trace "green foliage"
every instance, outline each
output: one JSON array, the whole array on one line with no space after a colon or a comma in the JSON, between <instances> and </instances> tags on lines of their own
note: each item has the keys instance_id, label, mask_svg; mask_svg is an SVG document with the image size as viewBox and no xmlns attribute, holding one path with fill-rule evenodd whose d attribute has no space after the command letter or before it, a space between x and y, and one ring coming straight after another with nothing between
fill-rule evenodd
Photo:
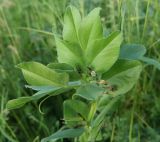
<instances>
[{"instance_id":1,"label":"green foliage","mask_svg":"<svg viewBox=\"0 0 160 142\"><path fill-rule=\"evenodd\" d=\"M23 74L26 80L30 85L41 86L41 85L45 86L49 85L62 86L66 85L67 82L68 84L68 75L65 73L57 73L41 64L36 62L25 62L27 63L22 63L17 66L21 69L22 69Z\"/></svg>"},{"instance_id":2,"label":"green foliage","mask_svg":"<svg viewBox=\"0 0 160 142\"><path fill-rule=\"evenodd\" d=\"M70 138L79 137L79 141L94 141L94 140L98 134L98 129L100 132L100 127L101 122L105 119L105 115L114 103L109 104L102 110L97 117L96 110L98 109L96 104L98 103L100 98L104 95L114 94L114 95L121 95L125 93L131 89L138 79L141 71L141 63L137 61L117 60L119 55L120 49L120 45L122 41L122 33L116 32L107 37L103 37L103 33L102 26L99 14L100 10L99 8L92 10L86 17L81 19L80 14L76 8L72 6L67 8L64 18L63 39L55 37L57 47L58 59L59 63L50 63L47 67L39 63L35 62L28 62L19 64L18 67L22 70L24 77L29 84L34 86L30 86L28 87L39 92L30 97L25 97L9 101L7 105L8 109L12 109L21 107L26 103L32 100L36 100L41 98L48 94L53 93L54 95L61 94L66 88L75 89L76 91L73 97L79 96L80 98L64 101L63 105L64 111L64 122L71 127L80 125L85 127L85 130L79 129L70 129L62 131L59 131L49 137L42 140L43 142L51 140L55 140L63 138ZM74 75L79 74L79 78L76 78L81 81L80 85L76 86L74 84L68 83L72 76L72 72ZM80 100L78 99L82 98L91 103L91 110L86 103ZM63 90L59 91L57 94L57 90ZM81 137L80 135L83 133Z\"/></svg>"},{"instance_id":3,"label":"green foliage","mask_svg":"<svg viewBox=\"0 0 160 142\"><path fill-rule=\"evenodd\" d=\"M83 58L79 58L83 56L82 51L78 44L71 43L64 41L63 42L60 38L59 40L56 36L57 53L58 55L58 61L61 63L66 63L74 67L74 66L78 65L76 66L80 66L82 67L83 62Z\"/></svg>"},{"instance_id":4,"label":"green foliage","mask_svg":"<svg viewBox=\"0 0 160 142\"><path fill-rule=\"evenodd\" d=\"M122 34L121 33L117 34L115 37L109 38L111 37L107 37L110 39L106 39L103 41L99 41L102 45L102 50L96 54L96 55L91 63L97 72L105 72L110 69L111 66L115 63L118 58L120 49L120 45L122 41ZM99 46L98 44L96 48ZM103 43L104 42L106 43Z\"/></svg>"},{"instance_id":5,"label":"green foliage","mask_svg":"<svg viewBox=\"0 0 160 142\"><path fill-rule=\"evenodd\" d=\"M80 28L78 30L79 38L81 47L83 50L87 49L91 42L95 40L103 37L103 30L99 14L100 10L100 8L96 8L93 10L84 18L83 19L80 25Z\"/></svg>"},{"instance_id":6,"label":"green foliage","mask_svg":"<svg viewBox=\"0 0 160 142\"><path fill-rule=\"evenodd\" d=\"M114 65L108 72L104 73L102 78L106 80L108 80L109 84L113 85L114 87L114 91L113 91L107 92L111 94L118 95L123 94L129 91L137 81L139 77L141 70L142 70L141 63L137 61L133 60L118 60Z\"/></svg>"},{"instance_id":7,"label":"green foliage","mask_svg":"<svg viewBox=\"0 0 160 142\"><path fill-rule=\"evenodd\" d=\"M58 1L53 1L49 0L45 1L23 1L12 0L17 4L9 9L7 0L7 6L0 2L0 25L2 36L0 36L0 57L2 65L0 65L0 86L1 90L0 131L0 141L11 141L15 142L22 141L27 138L28 141L40 141L40 139L51 134L64 125L65 129L63 129L41 141L66 141L65 138L75 141L109 141L113 142L124 141L159 141L158 129L159 119L159 105L157 93L159 89L157 85L159 78L155 69L151 67L142 70L141 61L147 63L143 65L152 65L159 69L159 62L154 59L159 58L158 47L159 41L157 38L159 31L156 27L159 19L158 0L154 1L117 1L113 2L108 0L96 1L72 1L81 11L70 5L64 14L65 5L66 0ZM31 90L22 88L24 82L16 69L12 66L24 60L33 60L39 62L29 62L21 63L20 67L27 82L31 86L25 85ZM60 95L49 99L43 105L44 115L42 115L35 109L40 100L40 107L45 100L51 96L55 96ZM56 52L54 46L53 34L55 35L56 45L58 56L58 62L51 63L45 66L48 62L56 59ZM23 109L15 111L8 111L22 106L31 101L35 102ZM124 96L136 83L139 77L141 71L143 72L140 80L134 89ZM102 7L100 18L100 8L96 8L84 17L86 13L98 5ZM7 104L7 111L5 108L6 100L18 97L21 98L10 100ZM121 22L121 32L108 33L111 31L117 31ZM137 44L129 44L134 42L144 44L147 48L147 54L144 46ZM125 44L120 48L123 36ZM63 118L64 124L58 121ZM62 31L62 39L58 35ZM155 58L153 59L146 57L147 55ZM27 96L36 91L33 96ZM60 27L63 22L63 31ZM63 13L64 15L64 22L62 18ZM62 103L64 107L62 112ZM52 29L54 34L50 32ZM37 63L42 62L43 64Z\"/></svg>"},{"instance_id":8,"label":"green foliage","mask_svg":"<svg viewBox=\"0 0 160 142\"><path fill-rule=\"evenodd\" d=\"M121 48L120 54L119 58L122 59L134 59L132 60L136 59L134 60L142 58L144 56L146 52L146 48L142 45L134 44L125 44L127 45L123 45Z\"/></svg>"},{"instance_id":9,"label":"green foliage","mask_svg":"<svg viewBox=\"0 0 160 142\"><path fill-rule=\"evenodd\" d=\"M82 128L78 128L76 129L72 129L60 130L52 135L48 137L41 140L41 142L47 142L51 140L58 140L64 138L74 138L79 136L83 133L84 129Z\"/></svg>"},{"instance_id":10,"label":"green foliage","mask_svg":"<svg viewBox=\"0 0 160 142\"><path fill-rule=\"evenodd\" d=\"M88 116L89 112L89 106L85 103L79 100L66 100L66 102L65 100L63 104L64 112L64 120L66 121L67 125L71 125L75 126L79 124L79 125L83 125L80 123L84 123L81 121L87 121Z\"/></svg>"},{"instance_id":11,"label":"green foliage","mask_svg":"<svg viewBox=\"0 0 160 142\"><path fill-rule=\"evenodd\" d=\"M69 76L69 80L74 81L78 80L79 78L80 80L80 76L79 75L73 67L67 64L63 63L51 63L46 66L48 67L59 73L63 73L66 72Z\"/></svg>"},{"instance_id":12,"label":"green foliage","mask_svg":"<svg viewBox=\"0 0 160 142\"><path fill-rule=\"evenodd\" d=\"M71 7L68 7L65 13L64 18L63 34L63 39L70 42L75 43L79 42L78 41L78 33L79 25L81 21L81 17L79 12L75 7L69 6Z\"/></svg>"},{"instance_id":13,"label":"green foliage","mask_svg":"<svg viewBox=\"0 0 160 142\"><path fill-rule=\"evenodd\" d=\"M160 64L159 62L155 60L144 56L146 52L146 48L144 46L136 44L128 44L123 46L122 46L120 54L120 57L118 58L123 59L131 59L140 60L146 63L146 64L155 66L156 68L160 70Z\"/></svg>"},{"instance_id":14,"label":"green foliage","mask_svg":"<svg viewBox=\"0 0 160 142\"><path fill-rule=\"evenodd\" d=\"M8 102L6 107L9 109L14 109L19 108L23 106L27 103L31 101L32 99L29 97L19 97L21 98L11 100Z\"/></svg>"},{"instance_id":15,"label":"green foliage","mask_svg":"<svg viewBox=\"0 0 160 142\"><path fill-rule=\"evenodd\" d=\"M84 98L91 101L97 100L100 96L101 97L102 94L103 96L104 90L102 87L98 86L95 84L86 84L84 85L83 85L77 89L76 93L75 94L75 95L80 96L83 98Z\"/></svg>"}]
</instances>

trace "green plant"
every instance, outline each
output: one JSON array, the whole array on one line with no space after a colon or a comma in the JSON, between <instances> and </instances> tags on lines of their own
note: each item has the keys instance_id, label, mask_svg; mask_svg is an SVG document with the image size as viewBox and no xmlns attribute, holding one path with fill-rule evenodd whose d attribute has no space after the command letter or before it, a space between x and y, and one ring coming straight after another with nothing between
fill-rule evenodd
<instances>
[{"instance_id":1,"label":"green plant","mask_svg":"<svg viewBox=\"0 0 160 142\"><path fill-rule=\"evenodd\" d=\"M79 11L74 7L71 6L67 8L64 18L63 38L61 38L55 35L59 63L51 63L46 66L36 62L27 62L19 64L17 67L21 69L26 80L29 85L25 86L38 92L33 95L34 96L22 97L10 101L6 104L8 109L13 109L21 107L28 102L37 100L41 98L58 95L73 90L72 94L70 96L63 104L65 125L57 132L46 138L42 139L43 142L65 138L72 138L76 141L84 142L101 140L102 138L100 130L105 120L106 115L120 98L121 95L129 91L134 85L138 79L142 68L142 66L139 60L149 59L143 56L146 52L144 47L137 45L127 45L120 47L122 40L123 40L121 32L115 32L107 37L103 37L103 29L99 15L100 9L96 8L85 17L81 19Z\"/></svg>"}]
</instances>

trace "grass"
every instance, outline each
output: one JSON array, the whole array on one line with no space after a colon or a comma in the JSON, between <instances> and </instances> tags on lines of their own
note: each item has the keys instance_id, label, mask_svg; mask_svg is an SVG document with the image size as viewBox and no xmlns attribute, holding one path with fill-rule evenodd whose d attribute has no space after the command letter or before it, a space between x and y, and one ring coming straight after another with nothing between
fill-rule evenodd
<instances>
[{"instance_id":1,"label":"grass","mask_svg":"<svg viewBox=\"0 0 160 142\"><path fill-rule=\"evenodd\" d=\"M99 6L102 7L101 15L103 23L105 24L105 34L107 35L110 31L114 31L121 28L124 33L124 43L136 43L143 44L147 49L147 55L160 61L160 30L159 26L160 20L160 0L113 0L92 0L94 1L86 0L45 0L20 0L0 0L0 135L0 141L5 142L9 141L14 142L28 141L29 142L38 142L42 138L56 131L62 124L61 103L66 96L50 98L42 104L42 111L46 114L42 115L38 110L38 101L21 109L8 112L5 108L6 102L10 99L16 98L22 96L32 95L32 92L24 88L25 83L19 70L15 68L15 65L23 61L35 60L45 64L56 60L55 44L54 42L53 33L58 33L62 32L63 14L66 6L70 3L77 6L83 15L95 7ZM145 65L140 80L134 88L127 94L123 98L119 103L114 113L106 117L106 122L105 124L107 129L103 129L106 141L117 142L160 142L160 98L159 94L160 90L159 85L160 81L159 71L150 66Z\"/></svg>"}]
</instances>

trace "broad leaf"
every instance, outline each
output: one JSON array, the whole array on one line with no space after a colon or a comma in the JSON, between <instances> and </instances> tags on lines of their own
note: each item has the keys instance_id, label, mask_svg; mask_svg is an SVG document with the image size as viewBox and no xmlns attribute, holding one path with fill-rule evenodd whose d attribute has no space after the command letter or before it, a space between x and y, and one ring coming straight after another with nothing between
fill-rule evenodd
<instances>
[{"instance_id":1,"label":"broad leaf","mask_svg":"<svg viewBox=\"0 0 160 142\"><path fill-rule=\"evenodd\" d=\"M78 87L82 84L80 80L76 81L74 81L68 82L68 86L73 87Z\"/></svg>"},{"instance_id":2,"label":"broad leaf","mask_svg":"<svg viewBox=\"0 0 160 142\"><path fill-rule=\"evenodd\" d=\"M48 86L44 86L44 87L32 96L32 100L37 100L45 96L58 90L62 89L64 88L58 87L56 87L52 86L54 87Z\"/></svg>"},{"instance_id":3,"label":"broad leaf","mask_svg":"<svg viewBox=\"0 0 160 142\"><path fill-rule=\"evenodd\" d=\"M122 41L122 34L120 33L118 34L116 33L114 34L109 37L105 39L104 39L99 40L95 41L100 43L95 43L96 48L92 50L96 50L93 53L94 58L92 57L93 59L91 63L91 65L96 69L94 70L98 72L102 72L102 73L110 69L113 64L115 63L118 58L119 55L120 45ZM95 53L96 51L97 53L97 54L95 57ZM90 51L89 51L87 52L92 52Z\"/></svg>"},{"instance_id":4,"label":"broad leaf","mask_svg":"<svg viewBox=\"0 0 160 142\"><path fill-rule=\"evenodd\" d=\"M120 54L119 58L122 59L139 59L144 56L145 52L146 54L146 49L143 45L135 44L127 44L125 45L124 45L121 47Z\"/></svg>"},{"instance_id":5,"label":"broad leaf","mask_svg":"<svg viewBox=\"0 0 160 142\"><path fill-rule=\"evenodd\" d=\"M52 140L53 141L54 141L65 138L71 138L80 137L78 136L82 135L83 131L84 133L84 128L75 128L77 129L72 129L60 130L58 131L52 135L41 140L41 142L48 142Z\"/></svg>"},{"instance_id":6,"label":"broad leaf","mask_svg":"<svg viewBox=\"0 0 160 142\"><path fill-rule=\"evenodd\" d=\"M60 88L61 87L49 86L35 86L25 85L26 88L29 88L34 90L37 91L47 90Z\"/></svg>"},{"instance_id":7,"label":"broad leaf","mask_svg":"<svg viewBox=\"0 0 160 142\"><path fill-rule=\"evenodd\" d=\"M102 38L103 34L103 30L101 22L100 15L99 17L100 8L96 8L90 12L82 21L79 29L79 38L81 45L83 49L86 49L90 43L94 40L101 38Z\"/></svg>"},{"instance_id":8,"label":"broad leaf","mask_svg":"<svg viewBox=\"0 0 160 142\"><path fill-rule=\"evenodd\" d=\"M8 110L15 109L19 108L23 106L27 103L31 101L33 99L30 97L21 97L17 99L15 99L8 101L6 106Z\"/></svg>"},{"instance_id":9,"label":"broad leaf","mask_svg":"<svg viewBox=\"0 0 160 142\"><path fill-rule=\"evenodd\" d=\"M80 78L79 74L75 71L73 67L67 64L63 63L51 63L46 66L52 69L57 72L62 73L66 72L69 76L71 82L72 81L79 80Z\"/></svg>"},{"instance_id":10,"label":"broad leaf","mask_svg":"<svg viewBox=\"0 0 160 142\"><path fill-rule=\"evenodd\" d=\"M84 98L91 101L95 100L102 95L103 95L104 91L104 89L100 87L95 84L86 84L88 85L84 85L78 88L75 94L76 95Z\"/></svg>"},{"instance_id":11,"label":"broad leaf","mask_svg":"<svg viewBox=\"0 0 160 142\"><path fill-rule=\"evenodd\" d=\"M118 60L114 66L107 72L103 74L102 78L106 80L107 80L108 84L114 88L115 88L114 91L108 92L113 94L118 95L123 94L127 92L131 89L138 79L141 71L142 69L141 63L137 61L131 60Z\"/></svg>"},{"instance_id":12,"label":"broad leaf","mask_svg":"<svg viewBox=\"0 0 160 142\"><path fill-rule=\"evenodd\" d=\"M58 73L54 71L39 63L35 62L25 62L18 65L18 66L22 71L25 79L30 85L39 86L61 86L66 85L66 84L68 81L68 75L65 73Z\"/></svg>"},{"instance_id":13,"label":"broad leaf","mask_svg":"<svg viewBox=\"0 0 160 142\"><path fill-rule=\"evenodd\" d=\"M154 66L158 69L160 70L160 63L157 61L151 58L146 57L144 56L146 52L146 48L142 45L134 44L128 44L124 45L121 47L120 56L119 58L122 59L137 59L142 61L149 65L153 65Z\"/></svg>"},{"instance_id":14,"label":"broad leaf","mask_svg":"<svg viewBox=\"0 0 160 142\"><path fill-rule=\"evenodd\" d=\"M66 100L65 102L64 100L63 106L64 110L63 108L64 112L64 118L67 123L67 124L72 125L78 125L79 123L80 121L80 124L83 120L87 120L87 118L89 111L89 106L83 102L79 100Z\"/></svg>"},{"instance_id":15,"label":"broad leaf","mask_svg":"<svg viewBox=\"0 0 160 142\"><path fill-rule=\"evenodd\" d=\"M160 70L160 63L157 61L153 59L146 57L142 57L140 60L144 62L149 65L153 65L155 67Z\"/></svg>"},{"instance_id":16,"label":"broad leaf","mask_svg":"<svg viewBox=\"0 0 160 142\"><path fill-rule=\"evenodd\" d=\"M119 32L115 32L111 34L106 38L106 37L99 39L93 41L88 47L85 52L85 59L88 65L91 64L95 57L105 48L106 48L107 45L111 42L112 42L113 39L117 37L115 36L118 36Z\"/></svg>"},{"instance_id":17,"label":"broad leaf","mask_svg":"<svg viewBox=\"0 0 160 142\"><path fill-rule=\"evenodd\" d=\"M34 90L39 91L32 96L24 97L22 97L8 101L7 106L6 104L7 109L15 109L19 108L23 106L27 103L31 101L37 100L47 95L52 93L52 95L57 95L61 93L62 92L57 92L57 91L62 89L61 87L47 86L28 86L27 84L27 88L32 88ZM64 91L66 90L64 89L63 89Z\"/></svg>"},{"instance_id":18,"label":"broad leaf","mask_svg":"<svg viewBox=\"0 0 160 142\"><path fill-rule=\"evenodd\" d=\"M69 41L73 43L78 43L78 31L81 20L81 17L79 12L75 7L71 6L69 6L66 11L64 16L64 20L63 33L63 39L67 41Z\"/></svg>"},{"instance_id":19,"label":"broad leaf","mask_svg":"<svg viewBox=\"0 0 160 142\"><path fill-rule=\"evenodd\" d=\"M78 44L74 44L67 42L64 41L58 38L54 38L56 39L57 51L58 57L58 61L61 63L65 63L71 65L72 67L81 66L83 65L83 54L81 49Z\"/></svg>"},{"instance_id":20,"label":"broad leaf","mask_svg":"<svg viewBox=\"0 0 160 142\"><path fill-rule=\"evenodd\" d=\"M73 72L74 70L75 69L71 66L65 63L50 63L46 66L48 67L55 70L55 71L60 72Z\"/></svg>"}]
</instances>

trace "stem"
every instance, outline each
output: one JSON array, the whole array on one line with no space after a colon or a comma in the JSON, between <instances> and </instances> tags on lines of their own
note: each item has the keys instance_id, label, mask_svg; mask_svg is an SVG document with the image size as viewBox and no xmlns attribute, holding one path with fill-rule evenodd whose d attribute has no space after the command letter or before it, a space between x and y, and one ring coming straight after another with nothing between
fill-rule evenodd
<instances>
[{"instance_id":1,"label":"stem","mask_svg":"<svg viewBox=\"0 0 160 142\"><path fill-rule=\"evenodd\" d=\"M93 102L91 106L91 108L88 116L88 120L89 124L90 124L96 112L97 106L97 102Z\"/></svg>"}]
</instances>

